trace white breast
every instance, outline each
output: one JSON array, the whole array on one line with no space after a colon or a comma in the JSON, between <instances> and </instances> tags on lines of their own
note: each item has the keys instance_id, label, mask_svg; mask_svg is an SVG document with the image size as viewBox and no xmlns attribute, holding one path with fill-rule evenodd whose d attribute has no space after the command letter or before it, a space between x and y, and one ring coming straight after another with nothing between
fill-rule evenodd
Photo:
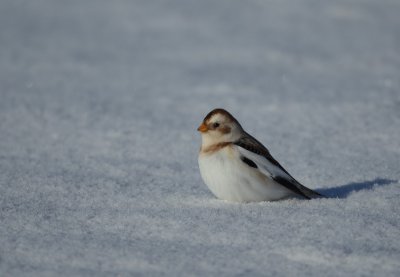
<instances>
[{"instance_id":1,"label":"white breast","mask_svg":"<svg viewBox=\"0 0 400 277\"><path fill-rule=\"evenodd\" d=\"M237 202L246 202L269 201L285 198L293 194L292 192L274 181L254 168L252 168L240 160L240 154L234 146L227 146L211 154L200 154L198 159L200 171L203 180L215 196L221 199Z\"/></svg>"}]
</instances>

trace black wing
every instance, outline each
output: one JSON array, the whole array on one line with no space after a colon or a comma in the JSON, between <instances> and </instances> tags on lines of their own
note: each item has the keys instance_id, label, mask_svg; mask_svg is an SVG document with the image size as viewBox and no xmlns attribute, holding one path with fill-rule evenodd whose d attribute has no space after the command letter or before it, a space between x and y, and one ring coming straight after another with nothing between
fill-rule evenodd
<instances>
[{"instance_id":1,"label":"black wing","mask_svg":"<svg viewBox=\"0 0 400 277\"><path fill-rule=\"evenodd\" d=\"M245 133L246 135L241 138L233 143L234 144L243 148L249 151L262 156L266 158L271 163L276 166L289 175L290 175L279 163L278 161L274 159L266 147L263 145L253 137L247 133Z\"/></svg>"},{"instance_id":2,"label":"black wing","mask_svg":"<svg viewBox=\"0 0 400 277\"><path fill-rule=\"evenodd\" d=\"M233 143L234 144L247 150L258 155L260 155L267 159L269 162L287 174L287 176L281 175L272 175L273 180L290 190L308 199L323 196L318 193L302 185L289 174L272 156L266 147L264 146L252 136L246 133L246 135L241 138ZM246 157L242 157L242 161L252 167L257 167L256 163Z\"/></svg>"}]
</instances>

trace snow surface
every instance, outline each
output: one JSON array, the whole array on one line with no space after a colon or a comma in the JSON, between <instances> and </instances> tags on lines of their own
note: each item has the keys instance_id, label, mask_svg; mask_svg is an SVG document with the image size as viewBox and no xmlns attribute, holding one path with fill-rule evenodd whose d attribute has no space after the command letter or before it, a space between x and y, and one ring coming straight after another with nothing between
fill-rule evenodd
<instances>
[{"instance_id":1,"label":"snow surface","mask_svg":"<svg viewBox=\"0 0 400 277\"><path fill-rule=\"evenodd\" d=\"M297 1L237 0L109 1L1 0L0 8L0 276L188 276L400 276L400 1L390 0L301 0ZM332 197L327 199L234 204L215 199L202 182L198 171L197 154L201 140L195 129L207 112L216 107L224 107L233 113L247 130L265 144L286 169L302 183Z\"/></svg>"}]
</instances>

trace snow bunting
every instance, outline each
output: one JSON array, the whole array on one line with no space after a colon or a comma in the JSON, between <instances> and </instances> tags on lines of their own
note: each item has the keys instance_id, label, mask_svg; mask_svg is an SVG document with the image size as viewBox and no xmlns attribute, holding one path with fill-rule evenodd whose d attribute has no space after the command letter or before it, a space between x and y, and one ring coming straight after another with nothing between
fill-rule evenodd
<instances>
[{"instance_id":1,"label":"snow bunting","mask_svg":"<svg viewBox=\"0 0 400 277\"><path fill-rule=\"evenodd\" d=\"M293 196L300 196L308 199L322 196L320 194L302 185L291 176L271 155L266 147L245 131L240 124L230 113L223 109L215 109L206 116L198 129L202 136L202 143L198 159L200 172L204 182L216 197L229 201L240 202L272 201L287 198Z\"/></svg>"}]
</instances>

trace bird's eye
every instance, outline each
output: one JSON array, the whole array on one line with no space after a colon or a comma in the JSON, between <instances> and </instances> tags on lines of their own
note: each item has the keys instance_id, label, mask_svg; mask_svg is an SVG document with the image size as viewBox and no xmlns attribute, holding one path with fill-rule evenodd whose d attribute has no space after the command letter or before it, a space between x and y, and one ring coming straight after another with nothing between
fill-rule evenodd
<instances>
[{"instance_id":1,"label":"bird's eye","mask_svg":"<svg viewBox=\"0 0 400 277\"><path fill-rule=\"evenodd\" d=\"M213 128L217 128L221 125L217 122L213 123Z\"/></svg>"}]
</instances>

